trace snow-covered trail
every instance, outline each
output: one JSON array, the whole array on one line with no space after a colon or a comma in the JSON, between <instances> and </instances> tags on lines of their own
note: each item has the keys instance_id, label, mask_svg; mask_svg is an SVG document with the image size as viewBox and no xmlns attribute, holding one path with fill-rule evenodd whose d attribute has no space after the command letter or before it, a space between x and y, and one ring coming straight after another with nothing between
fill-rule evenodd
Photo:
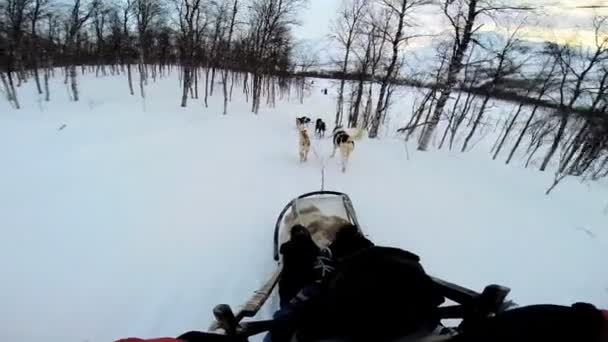
<instances>
[{"instance_id":1,"label":"snow-covered trail","mask_svg":"<svg viewBox=\"0 0 608 342\"><path fill-rule=\"evenodd\" d=\"M551 302L565 304L583 300L608 308L608 278L604 264L608 257L608 217L604 212L608 190L602 183L589 187L568 180L549 197L543 196L552 176L491 161L482 148L466 154L437 152L420 154L410 145L408 159L402 142L389 136L378 141L358 141L348 173L339 172L338 160L329 160L330 140L313 140L315 152L308 164L299 164L294 118L300 114L330 118L334 108L334 97L320 94L328 82L318 81L304 104L279 100L275 109L265 109L257 116L250 114L239 88L235 88L229 116L221 116L221 95L210 98L209 110L199 101L192 101L187 109L178 108L179 91L176 78L165 79L148 86L145 106L139 97L128 97L125 79L115 77L100 79L83 77L81 103L70 103L59 79L50 104L22 95L25 110L12 111L6 102L0 102L0 266L0 339L16 341L104 341L131 335L147 337L179 334L190 329L205 329L211 320L211 308L218 303L241 304L274 268L271 256L272 230L276 216L287 201L298 194L320 189L320 162L326 162L326 188L350 193L365 231L378 243L402 247L420 254L429 273L478 289L491 282L511 286L513 299L520 304ZM398 115L412 108L406 95L395 107ZM32 83L19 90L33 94Z\"/></svg>"}]
</instances>

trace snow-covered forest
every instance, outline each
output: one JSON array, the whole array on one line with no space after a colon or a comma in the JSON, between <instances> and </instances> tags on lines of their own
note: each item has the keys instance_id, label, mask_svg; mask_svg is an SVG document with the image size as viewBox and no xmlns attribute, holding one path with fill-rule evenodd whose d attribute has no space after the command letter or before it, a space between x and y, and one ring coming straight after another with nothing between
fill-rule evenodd
<instances>
[{"instance_id":1,"label":"snow-covered forest","mask_svg":"<svg viewBox=\"0 0 608 342\"><path fill-rule=\"evenodd\" d=\"M215 303L241 304L272 270L271 236L275 218L286 202L299 194L324 188L349 193L368 236L377 243L411 250L420 255L428 272L477 290L492 282L509 286L517 304L588 302L608 308L608 230L608 18L594 12L588 24L589 40L537 41L527 39L525 25L547 14L525 1L475 0L343 0L326 29L329 48L321 54L294 34L311 0L0 0L0 274L0 339L10 341L105 341L131 335L147 337L174 335L208 326ZM331 133L336 124L365 134L357 141L346 172L341 172L338 158L333 159ZM311 117L311 149L307 163L299 162L296 117ZM317 117L328 123L325 139L312 134ZM421 23L422 15L432 17L438 25Z\"/></svg>"},{"instance_id":2,"label":"snow-covered forest","mask_svg":"<svg viewBox=\"0 0 608 342\"><path fill-rule=\"evenodd\" d=\"M608 176L608 156L606 152L606 64L608 49L606 18L596 15L590 25L595 35L591 44L530 43L522 39L520 30L526 21L540 14L531 6L482 1L452 1L440 4L419 0L362 0L344 1L329 30L337 53L329 70L320 67L318 57L295 40L291 31L298 22L298 12L307 5L304 0L166 1L149 0L101 1L4 0L1 6L2 82L4 97L17 110L23 97L40 96L50 102L58 90L49 86L49 79L61 78L69 88L71 100L80 101L79 78L90 74L98 78L126 75L126 94L146 99L146 86L172 73L179 75L181 93L176 103L186 108L190 99L203 99L207 108L210 95L224 98L222 114L228 114L230 100L235 90L246 97L253 113L258 114L261 105L273 106L285 96L298 96L303 103L312 75L340 78L334 122L367 129L374 139L390 111L411 111L410 117L399 130L408 139L416 139L420 150L451 148L467 151L483 125L496 126L500 133L493 149L493 158L511 162L516 152L528 155L526 166L535 158L541 158L538 167L543 172L553 163L557 169L555 184L568 175L595 180ZM404 84L426 87L420 93L413 108L392 108L393 92ZM429 46L435 49L422 66L412 61L409 44L426 36L433 38ZM448 22L444 30L421 28L414 19L419 11L435 10L439 21ZM496 98L507 100L512 112L491 119ZM491 19L499 34L490 35L479 30ZM36 83L34 94L21 91L24 82ZM464 140L454 145L454 140L461 134Z\"/></svg>"}]
</instances>

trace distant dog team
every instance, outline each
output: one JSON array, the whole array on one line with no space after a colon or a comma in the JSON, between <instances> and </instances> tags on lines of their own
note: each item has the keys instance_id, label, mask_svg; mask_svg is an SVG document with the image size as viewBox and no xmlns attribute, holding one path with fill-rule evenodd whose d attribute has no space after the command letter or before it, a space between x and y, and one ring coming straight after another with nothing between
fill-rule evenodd
<instances>
[{"instance_id":1,"label":"distant dog team","mask_svg":"<svg viewBox=\"0 0 608 342\"><path fill-rule=\"evenodd\" d=\"M333 147L333 151L330 157L334 157L337 151L340 150L341 160L341 168L342 172L346 172L349 159L354 150L355 145L354 141L360 139L362 136L364 131L362 128L358 128L349 133L341 126L336 126L332 133ZM306 162L311 146L310 138L308 134L308 124L312 121L308 116L296 117L296 124L299 134L299 150L300 162ZM315 135L320 138L325 137L326 125L322 119L318 118L315 123Z\"/></svg>"}]
</instances>

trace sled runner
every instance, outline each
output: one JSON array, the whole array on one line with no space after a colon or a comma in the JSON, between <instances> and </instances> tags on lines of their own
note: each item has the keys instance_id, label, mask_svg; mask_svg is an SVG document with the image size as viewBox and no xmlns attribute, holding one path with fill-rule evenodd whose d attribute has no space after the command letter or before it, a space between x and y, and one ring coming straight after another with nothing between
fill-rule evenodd
<instances>
[{"instance_id":1,"label":"sled runner","mask_svg":"<svg viewBox=\"0 0 608 342\"><path fill-rule=\"evenodd\" d=\"M289 240L289 230L295 225L301 225L307 228L311 235L314 242L318 247L323 248L331 244L336 235L338 227L348 224L355 227L358 231L363 232L359 224L351 199L344 193L329 191L320 191L304 194L290 201L280 213L276 222L273 240L273 256L277 264L277 269L263 286L255 292L251 298L235 314L228 305L219 305L214 308L213 312L216 319L209 329L209 341L222 341L224 335L226 341L242 340L246 341L248 337L275 329L281 323L276 320L270 320L243 322L245 318L254 317L276 288L282 271L282 257L279 251L281 245ZM480 293L437 278L431 278L445 299L451 300L454 304L440 307L438 313L440 319L462 319L462 326L468 321L493 315L502 311L506 307L505 300L510 290L506 287L495 285L489 285ZM428 341L429 336L425 333L424 338L416 338L408 341Z\"/></svg>"},{"instance_id":2,"label":"sled runner","mask_svg":"<svg viewBox=\"0 0 608 342\"><path fill-rule=\"evenodd\" d=\"M325 229L344 223L348 223L359 226L350 198L345 194L333 191L318 191L304 194L290 201L280 213L277 219L274 232L273 245L274 260L279 262L277 268L263 286L254 292L253 296L240 308L237 314L229 313L230 309L222 304L214 309L217 320L211 324L209 331L226 330L234 330L234 325L247 317L254 317L272 293L278 282L282 270L280 259L279 247L289 239L289 228L294 224L300 224L313 229L313 236L319 247L327 247L332 239Z\"/></svg>"}]
</instances>

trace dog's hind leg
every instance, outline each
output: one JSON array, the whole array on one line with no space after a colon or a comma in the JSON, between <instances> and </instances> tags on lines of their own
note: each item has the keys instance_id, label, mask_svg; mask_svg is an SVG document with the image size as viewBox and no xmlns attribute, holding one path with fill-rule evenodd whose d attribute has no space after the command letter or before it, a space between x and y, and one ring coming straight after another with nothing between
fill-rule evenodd
<instances>
[{"instance_id":1,"label":"dog's hind leg","mask_svg":"<svg viewBox=\"0 0 608 342\"><path fill-rule=\"evenodd\" d=\"M341 161L342 163L342 173L346 172L347 165L351 150L351 148L350 144L346 143L339 146L342 159Z\"/></svg>"}]
</instances>

